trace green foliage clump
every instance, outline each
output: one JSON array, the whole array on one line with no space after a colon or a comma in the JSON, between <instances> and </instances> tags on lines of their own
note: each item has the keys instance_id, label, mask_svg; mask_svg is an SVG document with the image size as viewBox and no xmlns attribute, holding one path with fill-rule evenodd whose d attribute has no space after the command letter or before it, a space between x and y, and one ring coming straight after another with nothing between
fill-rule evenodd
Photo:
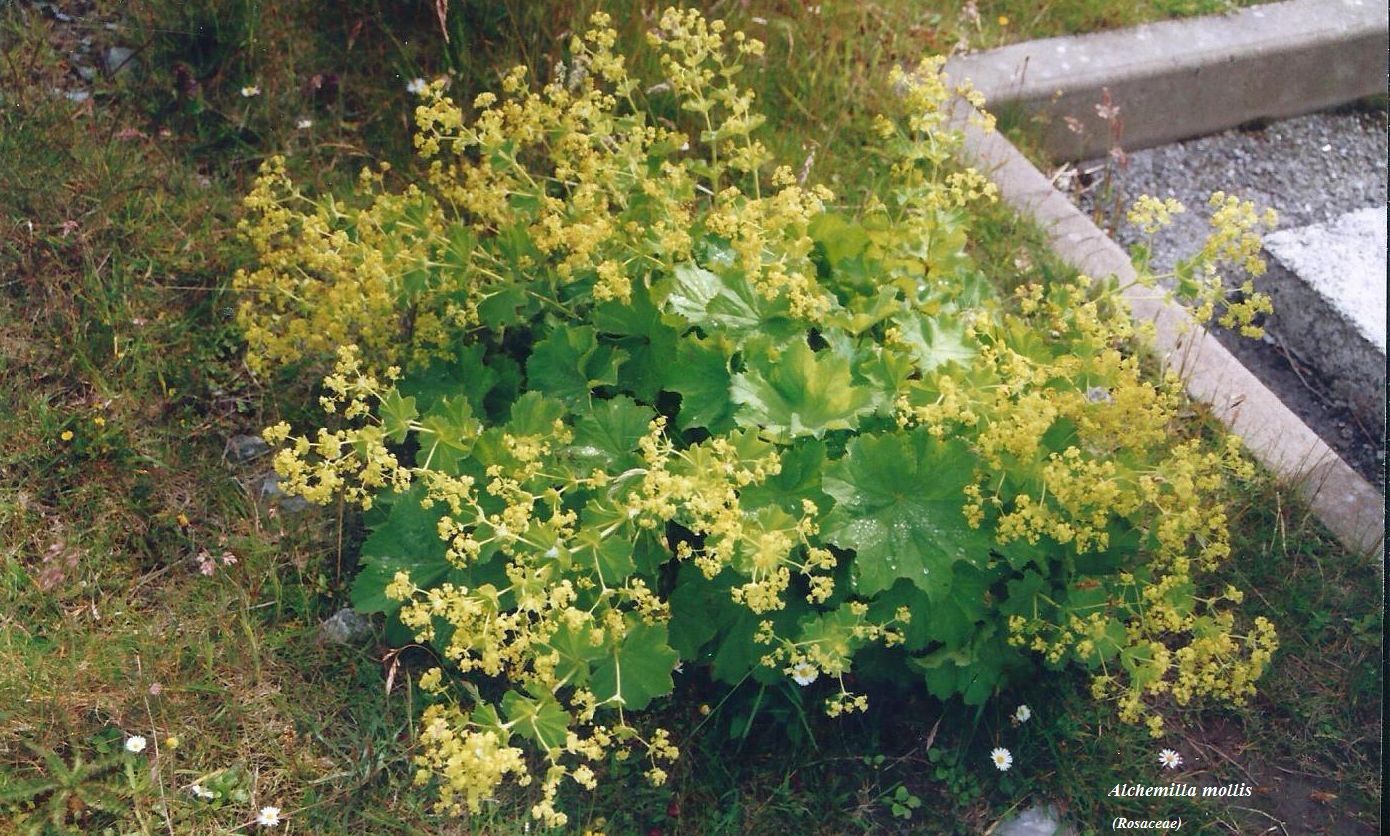
<instances>
[{"instance_id":1,"label":"green foliage clump","mask_svg":"<svg viewBox=\"0 0 1390 836\"><path fill-rule=\"evenodd\" d=\"M660 785L677 750L666 731L640 732L632 716L669 691L678 665L705 665L720 682L786 680L820 691L831 716L867 708L867 681L917 682L939 697L983 703L1015 677L1071 664L1093 671L1095 696L1118 701L1122 718L1161 728L1153 703L1246 698L1276 645L1267 621L1242 634L1233 607L1242 595L1209 579L1230 552L1218 490L1249 471L1234 442L1213 451L1175 432L1182 401L1176 378L1149 381L1125 349L1134 332L1112 282L1027 282L1005 296L967 255L971 207L994 196L984 177L951 162L961 139L946 126L952 90L933 61L898 77L906 118L877 121L893 188L853 217L827 208L833 195L774 162L756 134L763 119L737 77L763 46L693 12L670 11L650 36L665 78L646 88L628 74L605 15L571 44L568 62L537 90L516 70L464 112L437 83L417 113L424 182L391 192L382 172L366 172L353 199L307 198L272 160L246 203L259 265L236 278L253 368L336 355L321 402L333 426L296 438L285 424L267 430L284 488L321 504L341 496L367 510L370 532L353 598L360 609L385 613L470 679L427 671L420 686L440 698L424 712L418 779L437 785L443 810L477 809L502 781L542 782L536 818L563 824L555 799L566 778L591 789L607 756L647 758L647 778Z\"/></svg>"}]
</instances>

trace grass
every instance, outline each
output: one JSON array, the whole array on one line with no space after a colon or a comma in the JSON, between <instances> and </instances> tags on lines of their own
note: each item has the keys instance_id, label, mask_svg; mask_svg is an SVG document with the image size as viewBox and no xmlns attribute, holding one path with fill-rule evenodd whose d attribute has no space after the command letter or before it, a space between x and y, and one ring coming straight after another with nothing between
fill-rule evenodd
<instances>
[{"instance_id":1,"label":"grass","mask_svg":"<svg viewBox=\"0 0 1390 836\"><path fill-rule=\"evenodd\" d=\"M558 37L594 3L463 3L450 6L450 44L441 44L430 4L202 1L57 4L78 19L66 24L32 3L0 7L0 565L0 808L18 830L209 833L246 830L260 805L284 807L289 832L522 832L526 797L503 798L489 817L461 822L437 818L410 779L414 709L409 673L424 651L324 642L318 624L342 606L352 567L353 524L330 511L291 514L259 499L266 461L228 462L224 440L298 414L309 394L302 380L254 380L242 365L226 279L247 256L234 231L239 196L265 153L289 151L302 181L330 190L372 158L409 165L405 80L454 68L465 91L486 86L498 67L520 60L544 68ZM1105 797L1114 782L1159 781L1154 742L1090 701L1076 677L1002 696L982 712L906 695L876 694L872 715L835 724L801 708L793 692L738 689L729 699L692 674L652 721L694 733L667 787L653 790L616 762L598 794L568 801L577 822L612 833L977 832L1035 798L1052 799L1083 824L1158 810L1152 802ZM1232 578L1251 590L1250 607L1278 622L1285 645L1258 701L1246 710L1175 713L1194 781L1259 779L1280 792L1245 801L1258 814L1198 801L1173 808L1212 832L1247 831L1275 815L1325 828L1375 828L1379 809L1380 598L1377 574L1344 555L1278 487L1260 483L1235 496L1238 545ZM711 3L714 12L767 39L774 73L760 74L758 95L788 128L765 135L780 158L804 162L853 204L876 183L860 156L869 115L889 100L881 82L887 66L966 41L977 46L1207 9L1170 2L984 3L974 18L949 4L759 4ZM1035 233L1001 210L979 220L976 255L990 274L1060 270ZM84 36L99 50L114 43L138 45L135 68L85 84L71 70ZM609 3L634 37L650 7ZM995 744L1013 749L1015 769L999 774L986 761ZM124 755L121 744L132 733L150 739L145 754ZM1015 729L1005 715L1023 701L1035 719ZM191 796L193 783L223 794L211 803ZM51 94L81 88L95 94L84 103ZM201 554L216 559L212 576L200 573Z\"/></svg>"}]
</instances>

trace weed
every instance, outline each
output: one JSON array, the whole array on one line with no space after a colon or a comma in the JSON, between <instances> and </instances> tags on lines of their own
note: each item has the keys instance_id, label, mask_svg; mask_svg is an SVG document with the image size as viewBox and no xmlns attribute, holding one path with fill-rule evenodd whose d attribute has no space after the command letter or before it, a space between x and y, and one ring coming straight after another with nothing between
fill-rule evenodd
<instances>
[{"instance_id":1,"label":"weed","mask_svg":"<svg viewBox=\"0 0 1390 836\"><path fill-rule=\"evenodd\" d=\"M339 539L337 515L274 515L258 502L259 462L230 471L220 457L225 438L294 415L310 394L281 380L255 381L242 366L226 280L244 258L232 236L244 175L269 151L291 151L298 176L325 190L371 159L408 159L409 80L448 75L469 95L494 84L497 69L521 60L549 72L560 37L592 3L452 3L449 58L431 4L147 0L137 3L0 3L0 554L0 783L8 806L43 826L65 780L85 813L79 828L164 829L163 803L178 833L225 832L250 823L260 806L282 806L287 825L311 833L522 832L528 799L504 797L486 815L465 823L430 817L408 771L415 733L406 652L388 691L383 648L325 645L315 624L341 605L354 547L351 527ZM801 741L774 741L761 733L765 712L795 710L780 693L735 696L692 741L666 789L622 781L573 815L608 832L982 832L1002 812L1038 796L1057 800L1071 820L1093 825L1118 810L1100 792L1153 758L1153 743L1114 724L1084 696L1084 683L1066 680L1047 693L1022 693L1037 715L1023 728L945 710L933 701L893 703L888 726L812 724ZM1231 581L1251 589L1251 603L1282 625L1285 642L1262 698L1246 711L1176 718L1206 736L1177 748L1240 775L1206 744L1225 750L1282 796L1337 795L1304 832L1378 822L1381 595L1375 569L1354 564L1280 490L1265 486L1244 495ZM869 3L714 4L736 27L759 31L780 71L758 80L758 97L787 129L767 141L855 204L875 185L862 162L866 114L892 94L878 83L889 66L968 41L975 46L1131 23L1219 2L985 2L965 33L955 3ZM993 275L1059 271L1034 232L1000 212L980 221L975 257ZM117 78L80 79L72 58L82 42L140 47L136 65ZM973 772L983 795L963 809L925 754L938 746ZM165 785L127 778L120 742L127 731L160 743L155 767ZM710 696L692 682L669 701L670 727L694 728ZM197 574L196 554L234 551L239 563L212 579ZM997 741L1014 752L1008 793L986 757ZM923 802L905 822L882 800L900 785ZM112 795L129 813L109 815L78 792ZM1239 811L1233 830L1262 831L1270 821ZM625 7L625 37L646 27L636 3ZM1310 781L1301 794L1274 779ZM63 97L87 89L90 104ZM862 761L885 755L878 772Z\"/></svg>"}]
</instances>

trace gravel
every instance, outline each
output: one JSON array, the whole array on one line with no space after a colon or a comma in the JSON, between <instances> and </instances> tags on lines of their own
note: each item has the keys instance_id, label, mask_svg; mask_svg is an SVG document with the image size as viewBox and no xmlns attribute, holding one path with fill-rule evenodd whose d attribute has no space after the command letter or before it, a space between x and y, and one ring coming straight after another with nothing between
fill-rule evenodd
<instances>
[{"instance_id":1,"label":"gravel","mask_svg":"<svg viewBox=\"0 0 1390 836\"><path fill-rule=\"evenodd\" d=\"M1095 161L1079 165L1072 197L1125 247L1140 242L1142 235L1124 220L1124 209L1141 194L1177 198L1189 208L1154 239L1151 264L1158 273L1168 271L1177 260L1199 249L1207 233L1206 199L1213 191L1225 191L1279 212L1278 230L1329 222L1352 210L1387 206L1387 112L1382 108L1354 108L1300 117L1127 154L1125 162ZM1271 336L1260 342L1243 339L1216 327L1216 337L1341 456L1374 485L1385 484L1385 427L1335 396L1316 371Z\"/></svg>"},{"instance_id":2,"label":"gravel","mask_svg":"<svg viewBox=\"0 0 1390 836\"><path fill-rule=\"evenodd\" d=\"M1387 119L1385 110L1353 110L1300 117L1249 130L1239 130L1128 154L1128 164L1114 170L1112 198L1101 199L1105 189L1105 163L1093 162L1081 165L1082 181L1091 181L1079 202L1090 212L1099 204L1107 209L1105 220L1116 219L1115 238L1125 246L1139 242L1140 236L1113 207L1126 206L1141 194L1178 198L1189 208L1155 238L1153 264L1158 269L1170 269L1177 259L1198 249L1207 234L1205 203L1212 192L1225 191L1279 212L1279 230L1328 222L1351 210L1386 205L1387 177Z\"/></svg>"}]
</instances>

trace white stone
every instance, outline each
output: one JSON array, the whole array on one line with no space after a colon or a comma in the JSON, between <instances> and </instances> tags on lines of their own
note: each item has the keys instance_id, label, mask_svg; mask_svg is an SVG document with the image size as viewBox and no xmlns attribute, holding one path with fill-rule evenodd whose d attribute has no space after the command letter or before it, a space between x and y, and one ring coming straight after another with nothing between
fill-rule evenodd
<instances>
[{"instance_id":1,"label":"white stone","mask_svg":"<svg viewBox=\"0 0 1390 836\"><path fill-rule=\"evenodd\" d=\"M992 831L995 836L1071 836L1075 830L1059 821L1056 810L1052 805L1034 805L1015 818L1005 821Z\"/></svg>"},{"instance_id":2,"label":"white stone","mask_svg":"<svg viewBox=\"0 0 1390 836\"><path fill-rule=\"evenodd\" d=\"M1329 223L1281 231L1264 238L1265 248L1354 325L1359 333L1386 354L1387 280L1387 216L1385 206L1351 212Z\"/></svg>"}]
</instances>

